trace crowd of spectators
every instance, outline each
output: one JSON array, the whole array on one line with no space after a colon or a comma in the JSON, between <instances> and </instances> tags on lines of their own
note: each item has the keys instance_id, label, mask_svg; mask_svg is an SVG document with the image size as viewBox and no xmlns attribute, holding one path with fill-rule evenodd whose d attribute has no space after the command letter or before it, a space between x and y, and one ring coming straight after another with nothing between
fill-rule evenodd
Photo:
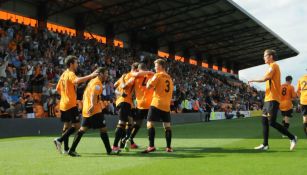
<instances>
[{"instance_id":1,"label":"crowd of spectators","mask_svg":"<svg viewBox=\"0 0 307 175\"><path fill-rule=\"evenodd\" d=\"M137 49L122 48L114 46L108 46L94 39L86 39L79 38L63 33L46 30L39 30L33 27L10 22L11 21L0 20L0 118L30 118L59 117L59 112L58 108L59 96L55 89L58 80L61 74L65 69L64 60L67 55L76 55L79 61L78 76L86 75L100 66L108 66L110 78L104 85L103 97L105 101L109 101L105 105L110 113L116 114L116 109L114 106L115 97L113 83L124 73L130 71L130 65L134 62L143 62L147 65L149 69L153 68L153 61L158 56L142 52ZM171 107L173 112L188 112L223 111L230 108L233 110L249 110L261 108L263 99L263 93L247 85L234 76L229 74L225 74L186 63L179 62L168 58L168 71L172 77L174 82L174 95ZM82 95L86 84L78 85L77 92L78 100L82 100Z\"/></svg>"}]
</instances>

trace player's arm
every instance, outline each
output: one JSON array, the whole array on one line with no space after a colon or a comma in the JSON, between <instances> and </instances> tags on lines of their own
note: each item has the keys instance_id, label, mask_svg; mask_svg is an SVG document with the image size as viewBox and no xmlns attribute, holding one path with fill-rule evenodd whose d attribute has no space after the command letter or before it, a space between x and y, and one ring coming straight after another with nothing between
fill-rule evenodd
<instances>
[{"instance_id":1,"label":"player's arm","mask_svg":"<svg viewBox=\"0 0 307 175\"><path fill-rule=\"evenodd\" d=\"M71 75L72 82L75 84L79 84L87 81L97 76L98 74L97 70L92 73L86 76L82 77L78 77L74 74L75 75Z\"/></svg>"},{"instance_id":2,"label":"player's arm","mask_svg":"<svg viewBox=\"0 0 307 175\"><path fill-rule=\"evenodd\" d=\"M272 77L267 75L262 78L260 79L249 80L248 83L249 84L253 82L261 82L259 83L263 82L267 82L266 81L271 79Z\"/></svg>"},{"instance_id":3,"label":"player's arm","mask_svg":"<svg viewBox=\"0 0 307 175\"><path fill-rule=\"evenodd\" d=\"M88 111L89 116L93 111L95 103L95 98L96 100L98 95L99 95L101 88L99 85L95 85L92 89L91 87L90 103Z\"/></svg>"},{"instance_id":4,"label":"player's arm","mask_svg":"<svg viewBox=\"0 0 307 175\"><path fill-rule=\"evenodd\" d=\"M122 75L122 77L115 82L114 86L115 90L123 81L124 75Z\"/></svg>"},{"instance_id":5,"label":"player's arm","mask_svg":"<svg viewBox=\"0 0 307 175\"><path fill-rule=\"evenodd\" d=\"M249 80L248 83L249 84L253 82L261 82L259 83L264 82L268 81L266 80L271 80L275 72L276 68L274 65L273 67L271 67L269 71L263 78L259 79Z\"/></svg>"},{"instance_id":6,"label":"player's arm","mask_svg":"<svg viewBox=\"0 0 307 175\"><path fill-rule=\"evenodd\" d=\"M90 105L88 111L89 116L93 111L94 107L94 100L96 95L93 93L91 93L90 100Z\"/></svg>"},{"instance_id":7,"label":"player's arm","mask_svg":"<svg viewBox=\"0 0 307 175\"><path fill-rule=\"evenodd\" d=\"M159 76L155 75L150 79L149 79L146 85L146 87L147 89L154 88L156 85L158 81L158 77Z\"/></svg>"},{"instance_id":8,"label":"player's arm","mask_svg":"<svg viewBox=\"0 0 307 175\"><path fill-rule=\"evenodd\" d=\"M134 84L135 78L136 77L132 77L125 83L121 83L121 88L124 89Z\"/></svg>"},{"instance_id":9,"label":"player's arm","mask_svg":"<svg viewBox=\"0 0 307 175\"><path fill-rule=\"evenodd\" d=\"M116 89L120 84L120 80L117 80L114 84L114 88Z\"/></svg>"},{"instance_id":10,"label":"player's arm","mask_svg":"<svg viewBox=\"0 0 307 175\"><path fill-rule=\"evenodd\" d=\"M151 71L143 71L141 72L135 72L131 73L132 77L136 77L148 75L149 73L149 75L153 75L155 73Z\"/></svg>"}]
</instances>

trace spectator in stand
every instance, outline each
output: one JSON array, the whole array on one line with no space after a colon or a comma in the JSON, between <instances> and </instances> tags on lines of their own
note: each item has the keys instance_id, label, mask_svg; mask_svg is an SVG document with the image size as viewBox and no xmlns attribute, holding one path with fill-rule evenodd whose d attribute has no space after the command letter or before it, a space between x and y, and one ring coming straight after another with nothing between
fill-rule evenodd
<instances>
[{"instance_id":1,"label":"spectator in stand","mask_svg":"<svg viewBox=\"0 0 307 175\"><path fill-rule=\"evenodd\" d=\"M12 117L8 114L8 110L10 107L10 105L3 94L1 92L0 95L1 96L0 103L0 110L1 118L8 118Z\"/></svg>"},{"instance_id":2,"label":"spectator in stand","mask_svg":"<svg viewBox=\"0 0 307 175\"><path fill-rule=\"evenodd\" d=\"M43 89L44 79L43 75L41 73L41 67L42 66L38 65L36 66L35 66L34 70L35 70L34 74L30 77L30 86L32 87L31 89L32 94L33 92L33 97L35 101L41 102L41 98Z\"/></svg>"},{"instance_id":3,"label":"spectator in stand","mask_svg":"<svg viewBox=\"0 0 307 175\"><path fill-rule=\"evenodd\" d=\"M192 106L192 110L195 114L195 112L199 112L200 110L200 105L198 99L195 97L193 97L192 101L191 99Z\"/></svg>"},{"instance_id":4,"label":"spectator in stand","mask_svg":"<svg viewBox=\"0 0 307 175\"><path fill-rule=\"evenodd\" d=\"M25 108L26 115L28 119L31 118L35 118L34 109L34 101L32 97L33 96L28 95L27 97L26 95Z\"/></svg>"}]
</instances>

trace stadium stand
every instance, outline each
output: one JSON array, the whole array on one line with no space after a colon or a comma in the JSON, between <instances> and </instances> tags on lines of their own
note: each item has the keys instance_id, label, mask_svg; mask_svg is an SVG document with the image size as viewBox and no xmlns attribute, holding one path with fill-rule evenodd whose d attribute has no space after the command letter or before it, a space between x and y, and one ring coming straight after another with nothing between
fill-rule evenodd
<instances>
[{"instance_id":1,"label":"stadium stand","mask_svg":"<svg viewBox=\"0 0 307 175\"><path fill-rule=\"evenodd\" d=\"M0 20L0 61L1 65L0 74L1 101L0 105L1 109L0 118L26 118L25 111L25 104L27 96L32 96L34 103L33 107L36 118L53 117L59 117L58 102L58 95L56 94L55 87L60 75L65 68L64 63L65 56L72 54L78 57L80 65L77 74L81 76L89 73L99 66L108 66L110 69L110 78L109 82L105 84L104 99L112 103L105 104L108 109L111 109L111 113L116 114L115 108L112 106L114 99L114 92L113 83L125 72L129 71L129 66L134 62L144 62L149 68L153 68L152 61L159 56L151 54L144 54L139 50L108 46L94 39L81 39L62 32L55 32L47 29L40 31L29 25L24 25L12 22L8 20ZM173 76L175 84L174 95L172 107L173 112L181 112L184 107L183 101L187 100L189 106L191 106L191 112L203 112L207 104L216 111L224 111L230 107L233 110L240 110L259 109L262 105L263 93L246 85L235 76L208 69L187 63L175 61L171 59L167 59L169 66L168 72ZM81 100L85 85L78 86L78 99Z\"/></svg>"}]
</instances>

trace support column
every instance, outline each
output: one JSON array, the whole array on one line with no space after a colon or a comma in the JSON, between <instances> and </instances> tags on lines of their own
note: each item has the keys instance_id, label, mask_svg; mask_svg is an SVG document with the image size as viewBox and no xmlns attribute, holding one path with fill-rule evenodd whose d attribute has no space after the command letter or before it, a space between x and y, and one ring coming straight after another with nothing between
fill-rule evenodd
<instances>
[{"instance_id":1,"label":"support column","mask_svg":"<svg viewBox=\"0 0 307 175\"><path fill-rule=\"evenodd\" d=\"M213 69L213 61L211 57L209 55L207 59L206 58L208 66L209 69Z\"/></svg>"},{"instance_id":2,"label":"support column","mask_svg":"<svg viewBox=\"0 0 307 175\"><path fill-rule=\"evenodd\" d=\"M75 24L76 34L77 38L84 38L84 34L86 26L85 27L84 16L82 15L77 15L75 18Z\"/></svg>"},{"instance_id":3,"label":"support column","mask_svg":"<svg viewBox=\"0 0 307 175\"><path fill-rule=\"evenodd\" d=\"M105 29L106 33L106 42L107 46L114 46L114 37L115 37L113 24L107 24Z\"/></svg>"},{"instance_id":4,"label":"support column","mask_svg":"<svg viewBox=\"0 0 307 175\"><path fill-rule=\"evenodd\" d=\"M197 52L196 54L197 66L200 66L201 68L203 60L202 55L202 53L201 52Z\"/></svg>"},{"instance_id":5,"label":"support column","mask_svg":"<svg viewBox=\"0 0 307 175\"><path fill-rule=\"evenodd\" d=\"M227 73L231 73L231 64L228 62L226 62Z\"/></svg>"},{"instance_id":6,"label":"support column","mask_svg":"<svg viewBox=\"0 0 307 175\"><path fill-rule=\"evenodd\" d=\"M169 58L175 60L176 50L175 52L175 47L174 43L169 43L168 46Z\"/></svg>"},{"instance_id":7,"label":"support column","mask_svg":"<svg viewBox=\"0 0 307 175\"><path fill-rule=\"evenodd\" d=\"M48 2L44 3L40 3L37 7L37 14L38 26L37 26L39 30L43 30L47 28L48 11L47 6L48 6Z\"/></svg>"},{"instance_id":8,"label":"support column","mask_svg":"<svg viewBox=\"0 0 307 175\"><path fill-rule=\"evenodd\" d=\"M187 63L189 63L190 58L191 54L190 56L190 50L187 48L183 49L184 62Z\"/></svg>"},{"instance_id":9,"label":"support column","mask_svg":"<svg viewBox=\"0 0 307 175\"><path fill-rule=\"evenodd\" d=\"M221 60L217 60L218 71L222 71L223 63Z\"/></svg>"}]
</instances>

